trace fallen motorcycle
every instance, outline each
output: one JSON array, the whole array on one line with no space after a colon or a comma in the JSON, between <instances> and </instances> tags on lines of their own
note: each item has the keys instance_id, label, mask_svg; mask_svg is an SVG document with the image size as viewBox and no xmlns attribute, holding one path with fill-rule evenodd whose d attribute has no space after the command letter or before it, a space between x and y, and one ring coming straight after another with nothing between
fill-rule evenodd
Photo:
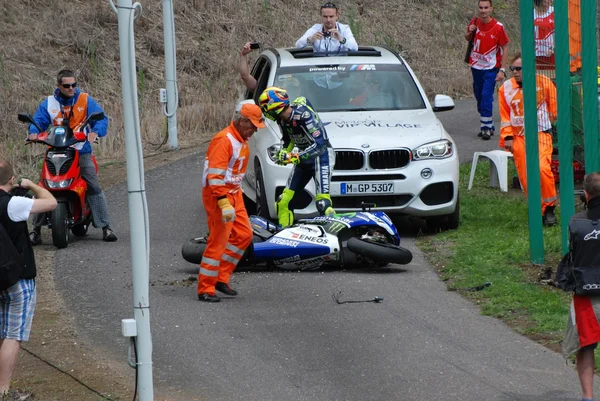
<instances>
[{"instance_id":1,"label":"fallen motorcycle","mask_svg":"<svg viewBox=\"0 0 600 401\"><path fill-rule=\"evenodd\" d=\"M250 215L250 221L253 232L253 242L248 248L238 266L264 264L284 270L316 270L323 266L351 267L364 266L384 266L389 263L408 264L412 259L412 253L407 249L400 246L400 237L390 218L382 211L369 212L364 207L362 212L338 214L298 220L294 225L283 229L262 217ZM199 264L207 244L207 237L198 237L186 242L182 248L182 257L190 263Z\"/></svg>"}]
</instances>

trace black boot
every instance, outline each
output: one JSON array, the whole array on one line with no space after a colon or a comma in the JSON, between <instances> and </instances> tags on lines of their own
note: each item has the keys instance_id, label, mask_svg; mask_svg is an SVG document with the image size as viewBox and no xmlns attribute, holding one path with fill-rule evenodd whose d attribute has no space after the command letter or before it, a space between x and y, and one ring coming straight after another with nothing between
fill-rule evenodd
<instances>
[{"instance_id":1,"label":"black boot","mask_svg":"<svg viewBox=\"0 0 600 401\"><path fill-rule=\"evenodd\" d=\"M549 227L553 226L557 224L557 219L555 214L554 213L555 206L547 206L543 217L543 222L544 226Z\"/></svg>"},{"instance_id":2,"label":"black boot","mask_svg":"<svg viewBox=\"0 0 600 401\"><path fill-rule=\"evenodd\" d=\"M228 283L218 282L216 283L215 289L220 292L230 296L235 296L239 293L231 287Z\"/></svg>"},{"instance_id":3,"label":"black boot","mask_svg":"<svg viewBox=\"0 0 600 401\"><path fill-rule=\"evenodd\" d=\"M203 294L198 294L198 297L199 301L207 302L211 303L220 302L220 298L215 294L205 293L201 293Z\"/></svg>"},{"instance_id":4,"label":"black boot","mask_svg":"<svg viewBox=\"0 0 600 401\"><path fill-rule=\"evenodd\" d=\"M34 246L38 245L42 243L41 234L41 228L39 227L35 227L34 226L33 231L31 231L29 235L30 241Z\"/></svg>"},{"instance_id":5,"label":"black boot","mask_svg":"<svg viewBox=\"0 0 600 401\"><path fill-rule=\"evenodd\" d=\"M117 237L109 226L107 226L103 228L103 240L107 242L112 242L117 241Z\"/></svg>"}]
</instances>

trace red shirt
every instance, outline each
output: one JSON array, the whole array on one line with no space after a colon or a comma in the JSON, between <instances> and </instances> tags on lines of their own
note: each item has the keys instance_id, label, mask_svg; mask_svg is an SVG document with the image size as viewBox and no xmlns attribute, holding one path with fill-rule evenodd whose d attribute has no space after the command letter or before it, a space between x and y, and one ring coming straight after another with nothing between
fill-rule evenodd
<instances>
[{"instance_id":1,"label":"red shirt","mask_svg":"<svg viewBox=\"0 0 600 401\"><path fill-rule=\"evenodd\" d=\"M473 48L470 59L470 67L481 70L487 70L500 67L502 59L502 52L501 47L510 42L503 25L499 22L492 18L489 22L485 24L478 18L474 18L466 28L468 33L468 26L473 25L478 26L475 32Z\"/></svg>"},{"instance_id":2,"label":"red shirt","mask_svg":"<svg viewBox=\"0 0 600 401\"><path fill-rule=\"evenodd\" d=\"M553 7L550 7L546 12L539 14L534 8L534 37L535 43L536 65L537 69L554 69L555 64L554 49L554 33L555 29L554 18L554 11Z\"/></svg>"}]
</instances>

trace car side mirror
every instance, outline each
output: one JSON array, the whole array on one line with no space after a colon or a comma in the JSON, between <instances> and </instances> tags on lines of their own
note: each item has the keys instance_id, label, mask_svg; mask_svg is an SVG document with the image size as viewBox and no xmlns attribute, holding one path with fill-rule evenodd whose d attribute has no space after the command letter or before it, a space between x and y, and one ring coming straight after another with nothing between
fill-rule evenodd
<instances>
[{"instance_id":1,"label":"car side mirror","mask_svg":"<svg viewBox=\"0 0 600 401\"><path fill-rule=\"evenodd\" d=\"M455 105L451 97L450 97L446 95L437 94L434 99L433 106L433 111L435 112L439 112L448 111L454 109Z\"/></svg>"}]
</instances>

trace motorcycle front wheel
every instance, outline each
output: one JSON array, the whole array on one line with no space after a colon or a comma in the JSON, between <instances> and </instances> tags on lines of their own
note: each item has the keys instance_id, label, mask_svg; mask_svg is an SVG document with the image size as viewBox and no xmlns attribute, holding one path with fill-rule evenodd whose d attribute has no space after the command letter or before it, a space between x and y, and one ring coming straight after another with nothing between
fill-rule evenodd
<instances>
[{"instance_id":1,"label":"motorcycle front wheel","mask_svg":"<svg viewBox=\"0 0 600 401\"><path fill-rule=\"evenodd\" d=\"M51 211L50 219L53 243L59 249L67 247L69 242L70 236L70 232L68 228L68 220L69 220L67 204L63 202L59 202L56 209L52 212Z\"/></svg>"},{"instance_id":2,"label":"motorcycle front wheel","mask_svg":"<svg viewBox=\"0 0 600 401\"><path fill-rule=\"evenodd\" d=\"M407 264L411 262L413 255L408 249L391 244L368 241L354 237L349 239L347 245L349 250L364 257L375 261L399 264Z\"/></svg>"}]
</instances>

